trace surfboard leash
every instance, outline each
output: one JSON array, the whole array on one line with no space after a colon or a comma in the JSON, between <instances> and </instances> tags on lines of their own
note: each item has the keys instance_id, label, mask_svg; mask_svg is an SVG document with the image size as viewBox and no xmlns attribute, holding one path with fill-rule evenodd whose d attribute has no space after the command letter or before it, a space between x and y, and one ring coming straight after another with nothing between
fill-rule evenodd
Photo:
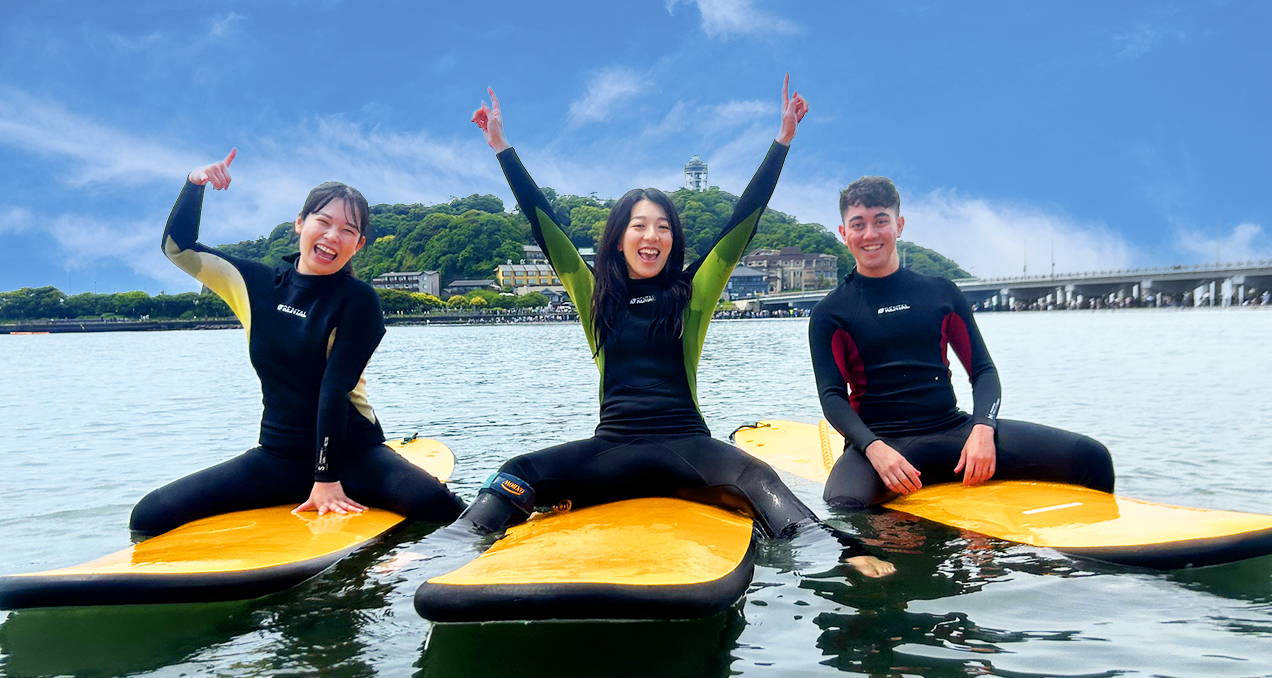
<instances>
[{"instance_id":1,"label":"surfboard leash","mask_svg":"<svg viewBox=\"0 0 1272 678\"><path fill-rule=\"evenodd\" d=\"M827 420L821 419L818 424L818 430L820 442L823 464L828 473L833 469L835 460L830 440L829 425Z\"/></svg>"}]
</instances>

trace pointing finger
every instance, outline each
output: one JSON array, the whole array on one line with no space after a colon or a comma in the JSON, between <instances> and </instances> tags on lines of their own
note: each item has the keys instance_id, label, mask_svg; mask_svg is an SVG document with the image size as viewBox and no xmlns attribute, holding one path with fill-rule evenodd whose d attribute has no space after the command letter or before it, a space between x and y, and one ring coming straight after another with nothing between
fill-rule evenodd
<instances>
[{"instance_id":1,"label":"pointing finger","mask_svg":"<svg viewBox=\"0 0 1272 678\"><path fill-rule=\"evenodd\" d=\"M783 97L783 105L785 106L790 100L788 93L789 73L787 73L784 78L782 95Z\"/></svg>"},{"instance_id":2,"label":"pointing finger","mask_svg":"<svg viewBox=\"0 0 1272 678\"><path fill-rule=\"evenodd\" d=\"M236 156L237 152L237 148L235 147L229 152L224 160L224 165L228 167Z\"/></svg>"},{"instance_id":3,"label":"pointing finger","mask_svg":"<svg viewBox=\"0 0 1272 678\"><path fill-rule=\"evenodd\" d=\"M497 97L494 92L492 87L488 87L488 94L490 95L492 103L492 111L498 116L500 109L500 105Z\"/></svg>"}]
</instances>

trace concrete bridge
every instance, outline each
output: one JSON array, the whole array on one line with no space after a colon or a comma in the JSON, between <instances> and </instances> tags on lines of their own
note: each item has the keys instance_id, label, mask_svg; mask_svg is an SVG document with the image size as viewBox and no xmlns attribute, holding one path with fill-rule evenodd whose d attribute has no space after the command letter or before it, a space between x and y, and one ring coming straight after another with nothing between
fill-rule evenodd
<instances>
[{"instance_id":1,"label":"concrete bridge","mask_svg":"<svg viewBox=\"0 0 1272 678\"><path fill-rule=\"evenodd\" d=\"M1222 305L1234 296L1239 304L1250 298L1258 299L1262 293L1272 289L1272 259L1222 264L1206 264L1047 275L980 279L972 278L955 281L973 305L1003 309L1037 306L1065 308L1093 303L1101 305L1128 304L1158 306L1172 301L1186 305L1200 305L1207 296L1207 305ZM773 310L783 308L811 308L830 291L824 289L781 293L756 298L762 308Z\"/></svg>"}]
</instances>

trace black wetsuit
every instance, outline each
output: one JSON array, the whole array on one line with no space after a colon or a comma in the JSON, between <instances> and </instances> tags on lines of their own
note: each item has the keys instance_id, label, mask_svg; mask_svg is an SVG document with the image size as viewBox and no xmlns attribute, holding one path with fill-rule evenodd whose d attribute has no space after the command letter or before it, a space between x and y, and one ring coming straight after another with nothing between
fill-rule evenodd
<instances>
[{"instance_id":1,"label":"black wetsuit","mask_svg":"<svg viewBox=\"0 0 1272 678\"><path fill-rule=\"evenodd\" d=\"M346 271L330 275L304 275L291 264L279 270L257 262L231 257L197 242L204 187L187 182L172 211L162 241L163 252L176 264L209 287L228 303L247 331L250 360L261 381L264 406L258 447L232 460L181 479L150 493L135 507L131 521L133 531L154 535L200 517L249 508L304 502L317 482L339 481L349 498L367 505L386 508L415 519L442 521L453 519L464 505L438 481L385 446L381 425L366 400L363 372L385 332L376 291Z\"/></svg>"},{"instance_id":2,"label":"black wetsuit","mask_svg":"<svg viewBox=\"0 0 1272 678\"><path fill-rule=\"evenodd\" d=\"M575 506L646 496L680 496L723 504L749 512L769 535L776 535L813 518L812 512L789 491L771 468L727 443L712 438L696 403L696 372L708 324L727 281L754 234L761 215L775 187L788 147L775 142L707 256L684 269L694 289L684 316L684 333L678 337L649 329L664 286L656 280L628 280L628 303L619 328L598 349L592 325L593 273L558 224L547 201L511 148L498 155L509 184L539 243L576 306L601 375L600 422L592 438L559 445L511 459L500 470L533 489L535 506L550 506L567 499ZM486 529L501 529L505 520L518 517L481 495L464 518Z\"/></svg>"},{"instance_id":3,"label":"black wetsuit","mask_svg":"<svg viewBox=\"0 0 1272 678\"><path fill-rule=\"evenodd\" d=\"M1111 459L1105 446L1085 436L1035 424L997 419L1001 389L996 371L962 292L950 281L902 269L878 279L853 272L811 312L809 340L821 404L827 420L845 437L847 448L834 467L823 493L827 502L856 507L882 503L893 496L862 451L879 439L900 452L920 473L924 485L958 480L953 470L974 424L995 427L996 467L994 478L1060 481L1112 492L1114 477ZM973 409L971 415L958 410L946 348L952 348L972 381Z\"/></svg>"}]
</instances>

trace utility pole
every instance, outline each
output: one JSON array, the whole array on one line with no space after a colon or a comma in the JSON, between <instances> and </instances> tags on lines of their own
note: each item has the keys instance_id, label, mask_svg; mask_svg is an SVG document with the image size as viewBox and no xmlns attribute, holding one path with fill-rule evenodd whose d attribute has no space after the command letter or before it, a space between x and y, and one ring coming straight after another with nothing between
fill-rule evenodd
<instances>
[{"instance_id":1,"label":"utility pole","mask_svg":"<svg viewBox=\"0 0 1272 678\"><path fill-rule=\"evenodd\" d=\"M1216 266L1220 266L1221 251L1220 249L1221 245L1220 222L1218 216L1216 219Z\"/></svg>"},{"instance_id":2,"label":"utility pole","mask_svg":"<svg viewBox=\"0 0 1272 678\"><path fill-rule=\"evenodd\" d=\"M1022 277L1027 275L1027 241L1022 241L1023 250L1022 259L1023 263L1022 270Z\"/></svg>"},{"instance_id":3,"label":"utility pole","mask_svg":"<svg viewBox=\"0 0 1272 678\"><path fill-rule=\"evenodd\" d=\"M1051 276L1053 280L1055 277L1055 264L1054 241L1054 231L1051 234Z\"/></svg>"}]
</instances>

